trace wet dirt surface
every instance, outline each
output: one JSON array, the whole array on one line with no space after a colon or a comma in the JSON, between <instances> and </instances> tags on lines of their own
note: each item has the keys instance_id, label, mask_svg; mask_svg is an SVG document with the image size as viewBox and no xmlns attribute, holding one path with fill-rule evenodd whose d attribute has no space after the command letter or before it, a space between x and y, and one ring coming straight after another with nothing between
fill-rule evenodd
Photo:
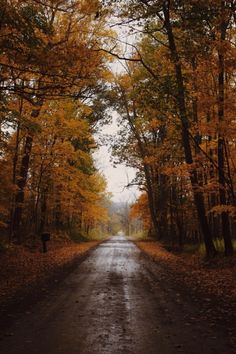
<instances>
[{"instance_id":1,"label":"wet dirt surface","mask_svg":"<svg viewBox=\"0 0 236 354\"><path fill-rule=\"evenodd\" d=\"M140 250L123 236L115 236L100 245L71 273L49 294L26 311L16 316L11 326L0 338L0 354L24 354L28 353L57 354L90 354L94 353L115 354L131 353L136 354L173 354L177 353L196 354L230 354L234 352L222 328L213 326L199 317L200 305L184 295L174 287L164 268L143 256Z\"/></svg>"}]
</instances>

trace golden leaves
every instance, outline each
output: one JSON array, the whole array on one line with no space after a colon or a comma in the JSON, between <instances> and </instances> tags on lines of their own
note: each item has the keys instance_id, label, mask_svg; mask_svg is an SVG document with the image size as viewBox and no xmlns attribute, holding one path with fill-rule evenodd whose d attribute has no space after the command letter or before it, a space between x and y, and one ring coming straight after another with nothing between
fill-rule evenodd
<instances>
[{"instance_id":1,"label":"golden leaves","mask_svg":"<svg viewBox=\"0 0 236 354\"><path fill-rule=\"evenodd\" d=\"M215 216L220 215L223 213L226 213L230 215L235 217L236 215L236 207L232 205L217 205L213 207L207 212L210 214L214 214Z\"/></svg>"}]
</instances>

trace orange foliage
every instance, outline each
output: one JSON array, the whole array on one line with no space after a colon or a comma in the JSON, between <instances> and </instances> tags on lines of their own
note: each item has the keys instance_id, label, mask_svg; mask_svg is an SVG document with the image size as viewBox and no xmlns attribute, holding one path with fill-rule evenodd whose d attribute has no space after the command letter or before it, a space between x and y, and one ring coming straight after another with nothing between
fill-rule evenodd
<instances>
[{"instance_id":1,"label":"orange foliage","mask_svg":"<svg viewBox=\"0 0 236 354\"><path fill-rule=\"evenodd\" d=\"M143 228L146 230L150 230L151 226L151 222L150 215L147 211L148 207L148 201L147 194L145 193L143 193L131 207L130 210L129 217L132 219L139 218L141 219L143 224Z\"/></svg>"}]
</instances>

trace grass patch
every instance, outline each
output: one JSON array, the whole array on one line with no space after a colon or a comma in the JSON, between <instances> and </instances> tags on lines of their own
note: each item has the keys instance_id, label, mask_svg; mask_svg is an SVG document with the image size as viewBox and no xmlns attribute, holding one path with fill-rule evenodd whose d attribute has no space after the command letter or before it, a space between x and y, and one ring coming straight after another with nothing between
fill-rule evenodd
<instances>
[{"instance_id":1,"label":"grass patch","mask_svg":"<svg viewBox=\"0 0 236 354\"><path fill-rule=\"evenodd\" d=\"M112 235L109 235L109 234L102 231L103 230L96 229L92 229L89 233L89 235L87 237L88 241L101 241L106 239L110 237Z\"/></svg>"},{"instance_id":2,"label":"grass patch","mask_svg":"<svg viewBox=\"0 0 236 354\"><path fill-rule=\"evenodd\" d=\"M92 229L89 233L89 234L80 230L75 227L68 232L69 237L72 241L77 243L84 242L97 241L101 241L107 239L110 235L98 229Z\"/></svg>"},{"instance_id":3,"label":"grass patch","mask_svg":"<svg viewBox=\"0 0 236 354\"><path fill-rule=\"evenodd\" d=\"M141 232L134 233L128 236L128 239L135 241L146 241L151 240L153 241L154 239L149 236L148 237L148 233L144 231L139 231Z\"/></svg>"},{"instance_id":4,"label":"grass patch","mask_svg":"<svg viewBox=\"0 0 236 354\"><path fill-rule=\"evenodd\" d=\"M186 244L183 249L185 253L193 254L197 254L201 256L205 256L206 251L205 250L205 246L204 242L202 242L198 244ZM224 240L222 239L217 238L213 240L215 246L218 253L224 253ZM236 251L236 240L233 240L233 246Z\"/></svg>"}]
</instances>

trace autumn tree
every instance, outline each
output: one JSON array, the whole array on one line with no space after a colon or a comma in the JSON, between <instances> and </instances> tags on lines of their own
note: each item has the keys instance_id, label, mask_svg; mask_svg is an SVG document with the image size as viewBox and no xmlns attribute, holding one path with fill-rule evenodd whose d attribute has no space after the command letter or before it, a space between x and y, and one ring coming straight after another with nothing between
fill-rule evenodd
<instances>
[{"instance_id":1,"label":"autumn tree","mask_svg":"<svg viewBox=\"0 0 236 354\"><path fill-rule=\"evenodd\" d=\"M130 28L135 33L142 33L144 40L151 40L156 48L156 53L164 52L163 59L168 68L164 75L169 78L172 85L169 92L170 99L175 101L169 112L175 115L181 138L181 142L192 188L193 197L206 248L207 255L211 256L215 254L215 248L212 238L212 231L209 223L207 199L203 189L209 178L209 170L217 172L219 187L219 206L222 216L222 233L225 243L225 251L227 255L232 253L232 244L230 240L229 217L229 210L233 210L234 200L233 196L232 170L228 158L227 167L225 161L225 154L229 155L229 147L223 151L222 129L215 134L218 140L218 158L212 157L210 153L203 148L206 138L202 133L204 119L200 115L201 103L199 99L202 94L198 85L198 77L201 73L200 69L203 62L210 61L215 68L212 72L212 82L218 81L218 87L213 95L218 107L218 122L222 123L225 118L224 104L225 96L225 79L227 75L225 71L224 56L227 55L233 59L230 42L235 5L234 1L225 2L213 1L188 2L182 1L178 2L162 1L130 1L123 7L114 10L125 19L123 25ZM157 82L163 77L162 66L154 54L152 61L148 60L148 50L142 51L139 45L131 43L132 55L128 57L119 53L112 48L110 52L116 57L133 62L139 62ZM228 80L228 93L232 90L232 81ZM231 65L227 67L229 79L231 75ZM204 121L211 119L211 115L208 114ZM215 138L214 134L207 137L207 139Z\"/></svg>"},{"instance_id":2,"label":"autumn tree","mask_svg":"<svg viewBox=\"0 0 236 354\"><path fill-rule=\"evenodd\" d=\"M151 222L150 215L151 214L147 213L148 206L147 193L142 193L139 198L131 205L129 215L130 219L136 221L141 220L142 230L146 231L147 235L149 235L151 231ZM138 233L137 232L135 227L134 234Z\"/></svg>"},{"instance_id":3,"label":"autumn tree","mask_svg":"<svg viewBox=\"0 0 236 354\"><path fill-rule=\"evenodd\" d=\"M3 122L8 121L13 116L12 128L18 131L17 136L23 124L24 128L24 137L20 145L17 137L15 143L14 166L18 165L18 173L15 177L16 190L15 199L12 206L11 225L11 234L20 239L20 228L25 198L25 189L28 182L33 141L38 132L37 126L40 115L49 100L63 99L70 96L76 100L91 100L91 96L95 94L95 88L101 86L105 71L105 58L103 53L97 50L102 44L104 32L104 16L95 17L99 7L99 1L86 2L75 1L71 2L65 1L46 2L30 1L15 1L1 1L2 6L0 56L2 97L1 101L2 111L6 113ZM8 103L18 101L18 111L10 107ZM19 148L23 152L19 161ZM27 120L29 124L25 124Z\"/></svg>"}]
</instances>

